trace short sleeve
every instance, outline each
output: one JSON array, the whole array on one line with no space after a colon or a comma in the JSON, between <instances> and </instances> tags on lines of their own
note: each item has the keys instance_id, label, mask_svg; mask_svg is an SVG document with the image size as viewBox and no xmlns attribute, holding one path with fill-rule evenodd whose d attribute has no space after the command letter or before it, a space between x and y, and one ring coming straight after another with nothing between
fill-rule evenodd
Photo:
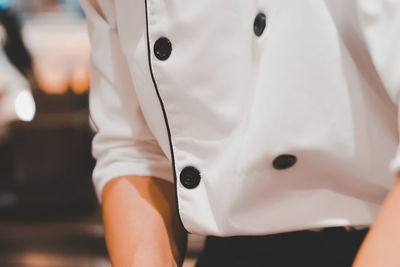
<instances>
[{"instance_id":1,"label":"short sleeve","mask_svg":"<svg viewBox=\"0 0 400 267\"><path fill-rule=\"evenodd\" d=\"M368 47L374 65L392 101L397 107L398 112L397 116L398 120L398 125L400 125L400 74L400 0L358 0L358 17L362 31ZM396 175L400 170L400 144L395 155L389 164L389 168L392 175Z\"/></svg>"},{"instance_id":2,"label":"short sleeve","mask_svg":"<svg viewBox=\"0 0 400 267\"><path fill-rule=\"evenodd\" d=\"M114 15L114 5L112 0L82 0L82 5L87 17L88 31L91 44L91 77L89 99L89 106L91 119L96 131L92 144L92 151L96 161L96 165L93 171L93 181L98 199L100 203L103 188L107 182L114 178L127 175L150 176L173 182L172 166L170 161L165 155L157 141L147 125L140 108L126 58L123 53L121 47Z\"/></svg>"}]
</instances>

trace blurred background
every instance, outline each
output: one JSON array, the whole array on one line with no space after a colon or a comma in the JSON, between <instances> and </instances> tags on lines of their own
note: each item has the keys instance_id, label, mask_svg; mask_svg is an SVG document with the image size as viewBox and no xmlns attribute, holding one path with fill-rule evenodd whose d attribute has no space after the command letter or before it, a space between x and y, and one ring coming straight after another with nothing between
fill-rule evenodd
<instances>
[{"instance_id":1,"label":"blurred background","mask_svg":"<svg viewBox=\"0 0 400 267\"><path fill-rule=\"evenodd\" d=\"M100 208L97 201L91 179L91 173L95 163L91 155L91 141L93 134L90 126L88 108L89 70L90 44L88 40L84 14L80 7L79 0L0 0L0 266L111 266L106 251ZM190 236L188 254L184 267L192 266L203 245L203 238L198 236Z\"/></svg>"}]
</instances>

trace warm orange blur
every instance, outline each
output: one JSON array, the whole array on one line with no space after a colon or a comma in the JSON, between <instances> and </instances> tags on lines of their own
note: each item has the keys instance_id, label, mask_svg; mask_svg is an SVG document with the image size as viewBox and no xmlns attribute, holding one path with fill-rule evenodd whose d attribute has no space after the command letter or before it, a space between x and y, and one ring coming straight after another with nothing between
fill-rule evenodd
<instances>
[{"instance_id":1,"label":"warm orange blur","mask_svg":"<svg viewBox=\"0 0 400 267\"><path fill-rule=\"evenodd\" d=\"M76 93L80 94L88 90L89 84L89 63L90 47L84 22L77 22L73 21L69 23L49 23L33 22L25 24L24 34L32 54L34 60L35 72L40 88L47 93L52 94L64 94L69 88Z\"/></svg>"}]
</instances>

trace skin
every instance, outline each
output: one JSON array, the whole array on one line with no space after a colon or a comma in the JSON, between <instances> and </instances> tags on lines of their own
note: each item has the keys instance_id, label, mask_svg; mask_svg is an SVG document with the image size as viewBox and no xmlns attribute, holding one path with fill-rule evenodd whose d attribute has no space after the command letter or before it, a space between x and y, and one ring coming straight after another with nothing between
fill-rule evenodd
<instances>
[{"instance_id":1,"label":"skin","mask_svg":"<svg viewBox=\"0 0 400 267\"><path fill-rule=\"evenodd\" d=\"M102 210L105 233L106 243L112 265L115 267L126 267L161 266L166 267L181 266L186 252L187 242L187 235L179 221L175 205L175 200L174 185L166 181L156 178L145 176L125 176L112 179L104 186L102 197Z\"/></svg>"},{"instance_id":2,"label":"skin","mask_svg":"<svg viewBox=\"0 0 400 267\"><path fill-rule=\"evenodd\" d=\"M396 267L400 266L400 230L399 232L400 224L400 172L397 176L397 180L385 199L377 219L371 227L363 242L355 259L353 267Z\"/></svg>"}]
</instances>

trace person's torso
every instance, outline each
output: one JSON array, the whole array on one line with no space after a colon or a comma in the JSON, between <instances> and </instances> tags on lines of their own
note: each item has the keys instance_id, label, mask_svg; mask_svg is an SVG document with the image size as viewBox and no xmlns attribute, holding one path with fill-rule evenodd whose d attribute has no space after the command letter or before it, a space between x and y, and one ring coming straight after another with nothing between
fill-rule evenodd
<instances>
[{"instance_id":1,"label":"person's torso","mask_svg":"<svg viewBox=\"0 0 400 267\"><path fill-rule=\"evenodd\" d=\"M181 1L173 0L117 1L115 9L118 28L123 50L127 57L134 85L145 119L171 164L176 180L177 203L183 224L188 231L193 233L224 236L241 234L252 235L340 225L367 225L373 221L387 192L395 179L388 169L389 162L394 156L398 141L396 109L375 70L358 22L356 1L298 1L294 0L242 1L223 0L215 1Z\"/></svg>"}]
</instances>

